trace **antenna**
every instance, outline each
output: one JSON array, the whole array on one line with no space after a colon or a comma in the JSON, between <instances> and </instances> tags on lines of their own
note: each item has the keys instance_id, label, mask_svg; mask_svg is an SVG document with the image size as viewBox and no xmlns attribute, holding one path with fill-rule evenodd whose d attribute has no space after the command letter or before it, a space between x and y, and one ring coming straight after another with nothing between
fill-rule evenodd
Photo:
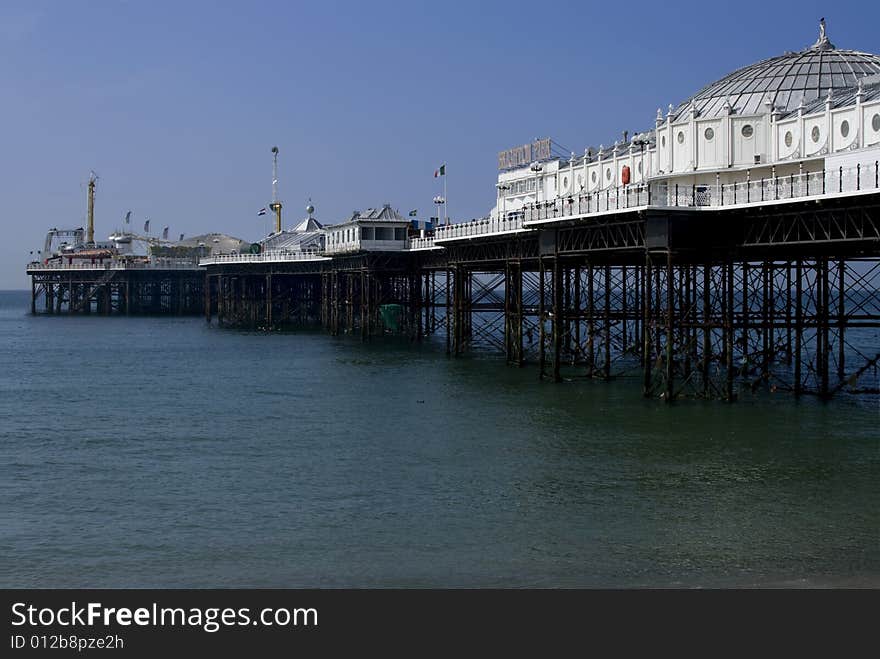
<instances>
[{"instance_id":1,"label":"antenna","mask_svg":"<svg viewBox=\"0 0 880 659\"><path fill-rule=\"evenodd\" d=\"M271 150L273 157L273 168L272 191L272 201L269 206L271 210L275 212L276 218L276 233L281 233L281 215L282 203L278 200L277 191L278 177L277 168L279 149L277 146L273 146Z\"/></svg>"}]
</instances>

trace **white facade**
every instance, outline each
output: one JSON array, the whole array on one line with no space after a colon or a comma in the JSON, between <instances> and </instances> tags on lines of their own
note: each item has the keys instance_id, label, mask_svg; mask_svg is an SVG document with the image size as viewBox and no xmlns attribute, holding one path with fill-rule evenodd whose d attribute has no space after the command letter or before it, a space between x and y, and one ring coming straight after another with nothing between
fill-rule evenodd
<instances>
[{"instance_id":1,"label":"white facade","mask_svg":"<svg viewBox=\"0 0 880 659\"><path fill-rule=\"evenodd\" d=\"M836 49L826 37L823 24L818 41L811 48L760 62L740 70L707 87L691 99L664 113L658 109L652 130L594 153L541 163L540 172L529 166L499 173L497 201L489 217L511 219L522 214L522 207L545 204L559 198L586 196L616 190L625 184L624 169L628 168L630 188L647 182L668 183L665 189L674 190L676 186L716 186L823 171L834 154L860 152L851 162L873 163L873 148L880 144L880 56Z\"/></svg>"},{"instance_id":2,"label":"white facade","mask_svg":"<svg viewBox=\"0 0 880 659\"><path fill-rule=\"evenodd\" d=\"M335 225L325 226L325 254L353 253L363 251L398 251L406 249L409 223L387 204L379 209L368 209L364 212L356 211L348 221Z\"/></svg>"}]
</instances>

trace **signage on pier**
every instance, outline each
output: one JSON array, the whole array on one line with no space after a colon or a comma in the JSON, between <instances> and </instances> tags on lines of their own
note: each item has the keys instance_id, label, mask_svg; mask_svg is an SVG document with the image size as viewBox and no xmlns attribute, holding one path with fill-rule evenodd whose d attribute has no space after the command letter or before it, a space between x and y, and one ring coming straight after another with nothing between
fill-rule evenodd
<instances>
[{"instance_id":1,"label":"signage on pier","mask_svg":"<svg viewBox=\"0 0 880 659\"><path fill-rule=\"evenodd\" d=\"M499 170L503 170L512 169L525 166L533 162L547 160L551 158L551 138L544 138L527 144L503 151L498 154L498 166Z\"/></svg>"}]
</instances>

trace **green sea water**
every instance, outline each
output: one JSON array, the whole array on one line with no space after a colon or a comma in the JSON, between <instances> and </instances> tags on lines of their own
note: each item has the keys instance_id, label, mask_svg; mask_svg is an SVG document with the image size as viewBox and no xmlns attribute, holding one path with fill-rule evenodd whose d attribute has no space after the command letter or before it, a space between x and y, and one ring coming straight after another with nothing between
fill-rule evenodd
<instances>
[{"instance_id":1,"label":"green sea water","mask_svg":"<svg viewBox=\"0 0 880 659\"><path fill-rule=\"evenodd\" d=\"M672 405L641 398L638 381L539 383L535 367L513 368L490 356L447 359L442 346L381 337L363 345L358 339L311 332L269 334L221 330L195 318L30 317L27 292L0 294L0 587L549 587L880 586L880 410L876 399L796 400L788 394L760 395L735 404L685 400Z\"/></svg>"}]
</instances>

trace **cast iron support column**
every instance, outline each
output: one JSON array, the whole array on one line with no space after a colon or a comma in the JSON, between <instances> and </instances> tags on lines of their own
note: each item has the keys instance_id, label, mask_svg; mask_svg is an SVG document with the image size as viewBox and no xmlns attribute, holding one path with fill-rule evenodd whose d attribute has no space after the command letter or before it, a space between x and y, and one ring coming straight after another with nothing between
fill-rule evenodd
<instances>
[{"instance_id":1,"label":"cast iron support column","mask_svg":"<svg viewBox=\"0 0 880 659\"><path fill-rule=\"evenodd\" d=\"M673 259L671 249L667 254L667 323L666 345L665 400L667 403L671 402L674 394L674 293L674 280Z\"/></svg>"},{"instance_id":2,"label":"cast iron support column","mask_svg":"<svg viewBox=\"0 0 880 659\"><path fill-rule=\"evenodd\" d=\"M837 372L838 380L842 382L845 375L845 274L845 261L841 258L838 263L838 296L837 315L838 337L838 357Z\"/></svg>"},{"instance_id":3,"label":"cast iron support column","mask_svg":"<svg viewBox=\"0 0 880 659\"><path fill-rule=\"evenodd\" d=\"M711 340L712 332L711 328L710 271L711 266L708 264L703 264L703 307L702 311L703 341L702 351L701 374L703 382L703 396L708 398L710 393L709 384L711 355L712 351Z\"/></svg>"},{"instance_id":4,"label":"cast iron support column","mask_svg":"<svg viewBox=\"0 0 880 659\"><path fill-rule=\"evenodd\" d=\"M802 393L802 345L803 323L803 292L802 288L803 284L802 278L803 272L802 259L796 260L795 283L795 317L794 336L795 344L793 356L794 358L794 392L797 397Z\"/></svg>"},{"instance_id":5,"label":"cast iron support column","mask_svg":"<svg viewBox=\"0 0 880 659\"><path fill-rule=\"evenodd\" d=\"M270 272L265 275L266 301L266 307L265 312L266 316L265 321L267 331L273 329L273 307L272 274Z\"/></svg>"},{"instance_id":6,"label":"cast iron support column","mask_svg":"<svg viewBox=\"0 0 880 659\"><path fill-rule=\"evenodd\" d=\"M724 287L726 300L724 321L726 377L726 396L728 401L733 401L735 397L734 392L734 334L735 330L734 297L734 264L729 256L727 261L723 266L726 283Z\"/></svg>"},{"instance_id":7,"label":"cast iron support column","mask_svg":"<svg viewBox=\"0 0 880 659\"><path fill-rule=\"evenodd\" d=\"M558 254L554 257L553 268L553 315L552 322L553 344L554 355L553 356L553 382L561 382L561 357L563 328L564 324L563 301L563 283L562 266Z\"/></svg>"},{"instance_id":8,"label":"cast iron support column","mask_svg":"<svg viewBox=\"0 0 880 659\"><path fill-rule=\"evenodd\" d=\"M538 260L539 278L539 311L538 315L539 321L539 379L543 379L545 374L545 365L546 361L545 350L545 285L546 287L543 257L539 256Z\"/></svg>"},{"instance_id":9,"label":"cast iron support column","mask_svg":"<svg viewBox=\"0 0 880 659\"><path fill-rule=\"evenodd\" d=\"M611 375L611 317L610 313L611 295L611 266L606 264L604 267L604 300L603 319L604 327L603 331L604 337L604 353L603 376L605 380L609 380Z\"/></svg>"},{"instance_id":10,"label":"cast iron support column","mask_svg":"<svg viewBox=\"0 0 880 659\"><path fill-rule=\"evenodd\" d=\"M643 293L642 300L643 322L642 329L643 341L643 394L646 398L651 395L652 373L652 340L651 317L652 287L652 274L650 253L646 252L643 274Z\"/></svg>"}]
</instances>

